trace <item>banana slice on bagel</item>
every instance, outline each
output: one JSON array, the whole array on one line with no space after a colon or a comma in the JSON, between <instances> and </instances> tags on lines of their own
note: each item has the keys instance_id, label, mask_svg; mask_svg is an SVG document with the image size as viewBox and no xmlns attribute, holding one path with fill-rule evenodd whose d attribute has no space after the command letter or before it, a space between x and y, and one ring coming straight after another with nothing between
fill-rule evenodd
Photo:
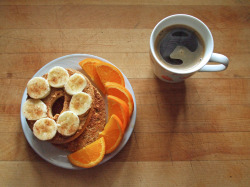
<instances>
[{"instance_id":1,"label":"banana slice on bagel","mask_svg":"<svg viewBox=\"0 0 250 187\"><path fill-rule=\"evenodd\" d=\"M48 96L50 92L50 86L47 80L42 77L35 77L28 81L27 86L27 92L30 97L34 99L42 99Z\"/></svg>"},{"instance_id":2,"label":"banana slice on bagel","mask_svg":"<svg viewBox=\"0 0 250 187\"><path fill-rule=\"evenodd\" d=\"M51 69L50 70L48 73L48 82L50 85L51 86L57 88L61 88L65 85L69 78L69 74L67 70L59 66L56 66Z\"/></svg>"},{"instance_id":3,"label":"banana slice on bagel","mask_svg":"<svg viewBox=\"0 0 250 187\"><path fill-rule=\"evenodd\" d=\"M80 121L78 117L74 112L70 111L66 111L62 113L61 113L58 118L57 122L58 126L58 132L62 135L66 136L70 136L72 135L78 130Z\"/></svg>"},{"instance_id":4,"label":"banana slice on bagel","mask_svg":"<svg viewBox=\"0 0 250 187\"><path fill-rule=\"evenodd\" d=\"M22 108L22 111L24 115L27 120L38 120L42 118L47 117L47 108L46 104L42 101L37 99L27 99L24 104Z\"/></svg>"},{"instance_id":5,"label":"banana slice on bagel","mask_svg":"<svg viewBox=\"0 0 250 187\"><path fill-rule=\"evenodd\" d=\"M79 93L74 95L73 95L70 102L69 109L71 111L72 111L78 115L83 115L87 112L88 112L91 107L92 103L92 98L89 94L82 92Z\"/></svg>"},{"instance_id":6,"label":"banana slice on bagel","mask_svg":"<svg viewBox=\"0 0 250 187\"><path fill-rule=\"evenodd\" d=\"M49 118L43 118L36 121L33 126L33 132L34 134L38 139L43 141L52 139L56 134L57 132L57 125L55 121L53 119Z\"/></svg>"},{"instance_id":7,"label":"banana slice on bagel","mask_svg":"<svg viewBox=\"0 0 250 187\"><path fill-rule=\"evenodd\" d=\"M83 91L87 84L86 78L81 74L77 73L76 73L72 75L66 83L64 87L65 91L70 95L74 95L79 93Z\"/></svg>"}]
</instances>

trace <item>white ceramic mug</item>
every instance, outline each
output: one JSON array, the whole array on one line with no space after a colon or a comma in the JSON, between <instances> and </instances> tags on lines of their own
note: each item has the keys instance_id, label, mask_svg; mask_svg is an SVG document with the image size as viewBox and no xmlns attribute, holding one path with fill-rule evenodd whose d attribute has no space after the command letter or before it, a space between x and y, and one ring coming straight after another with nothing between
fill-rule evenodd
<instances>
[{"instance_id":1,"label":"white ceramic mug","mask_svg":"<svg viewBox=\"0 0 250 187\"><path fill-rule=\"evenodd\" d=\"M226 69L228 65L229 61L227 57L223 55L217 53L213 53L214 43L212 35L209 29L203 22L196 18L192 16L183 14L177 14L165 18L158 23L153 30L151 34L150 41L150 46L151 64L154 72L156 76L162 80L167 82L174 83L180 82L184 80L192 75L197 71L204 72L211 72L222 71ZM191 68L187 69L180 69L172 68L166 65L156 54L155 47L154 48L156 38L163 29L175 25L183 25L189 27L198 32L204 42L204 55L201 61L195 66ZM209 62L215 62L219 64L206 64Z\"/></svg>"}]
</instances>

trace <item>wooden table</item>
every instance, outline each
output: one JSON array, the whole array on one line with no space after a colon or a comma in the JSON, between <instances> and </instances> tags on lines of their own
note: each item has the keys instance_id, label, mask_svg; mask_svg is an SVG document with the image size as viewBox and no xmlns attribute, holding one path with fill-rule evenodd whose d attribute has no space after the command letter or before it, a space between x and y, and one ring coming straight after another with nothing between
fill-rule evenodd
<instances>
[{"instance_id":1,"label":"wooden table","mask_svg":"<svg viewBox=\"0 0 250 187\"><path fill-rule=\"evenodd\" d=\"M177 0L135 1L131 0L85 1L36 0L32 1L24 0L0 0L0 7L0 112L0 186L57 186L61 185L74 186L222 186L250 186L250 7L250 0L213 0L209 1L195 0L175 1ZM114 158L105 164L88 170L74 171L59 168L48 163L42 159L34 152L25 139L21 126L20 117L20 103L27 82L39 69L52 60L61 56L75 53L81 53L97 55L110 61L120 68L128 78L134 90L137 104L137 118L134 132L124 149ZM215 42L215 52L221 53L229 57L230 61L228 69L222 72L214 73L197 73L183 83L177 84L168 84L156 79L150 67L149 48L149 39L151 31L157 22L165 17L177 13L183 13L192 15L202 20L211 29Z\"/></svg>"}]
</instances>

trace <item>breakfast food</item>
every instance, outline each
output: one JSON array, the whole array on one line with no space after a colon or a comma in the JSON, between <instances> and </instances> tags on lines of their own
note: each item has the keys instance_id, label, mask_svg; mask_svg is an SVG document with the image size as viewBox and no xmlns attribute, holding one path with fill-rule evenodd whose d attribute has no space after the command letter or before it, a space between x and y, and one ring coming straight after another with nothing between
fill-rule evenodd
<instances>
[{"instance_id":1,"label":"breakfast food","mask_svg":"<svg viewBox=\"0 0 250 187\"><path fill-rule=\"evenodd\" d=\"M129 116L131 116L134 108L134 105L132 96L128 90L123 86L114 82L107 82L106 84L105 82L105 87L107 95L111 95L117 97L127 103L129 108Z\"/></svg>"},{"instance_id":2,"label":"breakfast food","mask_svg":"<svg viewBox=\"0 0 250 187\"><path fill-rule=\"evenodd\" d=\"M95 166L101 162L104 157L105 153L105 141L103 137L101 138L100 138L94 142L79 150L69 155L68 156L69 161L73 164L79 167L88 168L94 167Z\"/></svg>"},{"instance_id":3,"label":"breakfast food","mask_svg":"<svg viewBox=\"0 0 250 187\"><path fill-rule=\"evenodd\" d=\"M110 118L108 122L105 126L104 130L99 134L99 137L104 137L105 141L105 153L108 154L114 151L119 145L122 139L123 135L123 133L121 127L122 123L120 119L117 116L113 114Z\"/></svg>"},{"instance_id":4,"label":"breakfast food","mask_svg":"<svg viewBox=\"0 0 250 187\"><path fill-rule=\"evenodd\" d=\"M58 129L58 133L59 133L64 136L70 136L72 135L78 130L80 121L78 117L74 112L70 111L66 111L62 113L61 113L58 118L57 123Z\"/></svg>"},{"instance_id":5,"label":"breakfast food","mask_svg":"<svg viewBox=\"0 0 250 187\"><path fill-rule=\"evenodd\" d=\"M95 59L91 58L87 58L87 59L82 60L84 61L79 62L79 64L81 67L88 75L91 79L101 91L104 95L105 93L105 88L101 81L100 77L99 77L97 72L96 67L97 64L102 62L102 61Z\"/></svg>"},{"instance_id":6,"label":"breakfast food","mask_svg":"<svg viewBox=\"0 0 250 187\"><path fill-rule=\"evenodd\" d=\"M85 130L88 125L94 125L93 120L90 121L93 115L96 115L95 104L101 101L96 101L96 97L104 103L103 97L99 97L99 93L86 76L84 76L81 72L71 69L67 69L57 66L53 68L46 74L41 77L32 78L28 83L27 87L33 88L28 93L28 98L24 104L22 110L28 124L34 134L39 140L48 141L54 144L65 144L73 141L79 137ZM99 127L97 132L102 131L105 125L105 118L106 114L105 109L105 105L103 104L99 110L102 111L99 122ZM69 149L75 151L81 148L80 146L76 146L76 147ZM44 90L49 90L49 93L43 94L39 94ZM94 139L88 140L88 144L97 139ZM66 150L68 146L60 146ZM34 98L33 95L38 96ZM44 95L48 95L45 98Z\"/></svg>"},{"instance_id":7,"label":"breakfast food","mask_svg":"<svg viewBox=\"0 0 250 187\"><path fill-rule=\"evenodd\" d=\"M61 88L65 85L69 78L69 75L67 70L59 66L55 66L57 67L53 67L48 73L47 79L50 85L51 86L57 88Z\"/></svg>"},{"instance_id":8,"label":"breakfast food","mask_svg":"<svg viewBox=\"0 0 250 187\"><path fill-rule=\"evenodd\" d=\"M121 125L122 124L121 128L124 133L126 129L128 124L129 118L129 109L127 104L122 100L114 96L110 95L107 96L108 104L108 118L109 120L114 113L121 121Z\"/></svg>"},{"instance_id":9,"label":"breakfast food","mask_svg":"<svg viewBox=\"0 0 250 187\"><path fill-rule=\"evenodd\" d=\"M107 82L115 82L123 86L125 86L125 83L124 78L120 70L119 69L112 65L108 63L102 62L100 62L95 65L97 73L100 78L100 79L103 84L103 85Z\"/></svg>"},{"instance_id":10,"label":"breakfast food","mask_svg":"<svg viewBox=\"0 0 250 187\"><path fill-rule=\"evenodd\" d=\"M28 82L27 87L28 98L23 105L22 110L27 122L35 137L42 141L47 141L53 144L57 148L66 150L73 153L68 155L69 161L74 165L87 168L95 166L101 162L105 154L111 153L120 145L132 114L134 105L133 99L130 93L125 87L125 83L123 75L118 68L108 63L95 59L86 59L79 63L87 75L86 76L80 72L73 69L68 69L58 66L53 67L45 74L41 77L37 77L33 78ZM104 99L107 99L106 105ZM106 115L106 107L108 113ZM90 83L89 77L92 81ZM106 123L106 117L108 122Z\"/></svg>"},{"instance_id":11,"label":"breakfast food","mask_svg":"<svg viewBox=\"0 0 250 187\"><path fill-rule=\"evenodd\" d=\"M92 103L92 99L90 95L86 93L81 92L79 93L78 93L72 96L71 101L69 106L69 110L72 111L78 115L82 115L86 113L90 108Z\"/></svg>"},{"instance_id":12,"label":"breakfast food","mask_svg":"<svg viewBox=\"0 0 250 187\"><path fill-rule=\"evenodd\" d=\"M38 120L37 120L34 125L33 128L33 132L36 137L41 140L48 140L52 139L55 135L57 131L57 125L55 121L49 118L42 118Z\"/></svg>"},{"instance_id":13,"label":"breakfast food","mask_svg":"<svg viewBox=\"0 0 250 187\"><path fill-rule=\"evenodd\" d=\"M47 105L46 107L45 103L38 99L27 99L22 108L24 116L25 116L28 121L35 120L37 120L43 118L47 116Z\"/></svg>"},{"instance_id":14,"label":"breakfast food","mask_svg":"<svg viewBox=\"0 0 250 187\"><path fill-rule=\"evenodd\" d=\"M30 96L31 97L35 99L42 99L48 96L50 92L50 87L48 81L42 77L36 77L32 79L27 83L27 91Z\"/></svg>"},{"instance_id":15,"label":"breakfast food","mask_svg":"<svg viewBox=\"0 0 250 187\"><path fill-rule=\"evenodd\" d=\"M96 88L94 90L95 95L93 107L91 110L95 111L93 115L91 115L89 123L87 124L85 129L83 133L73 141L68 142L68 143L61 144L59 145L58 143L57 147L67 150L71 152L74 152L97 140L99 136L99 132L103 131L104 127L106 123L106 117L105 104L101 94L100 94Z\"/></svg>"},{"instance_id":16,"label":"breakfast food","mask_svg":"<svg viewBox=\"0 0 250 187\"><path fill-rule=\"evenodd\" d=\"M82 92L86 86L87 84L87 82L84 76L78 73L76 73L72 75L66 83L64 89L65 87L65 91L70 95L72 95L77 94Z\"/></svg>"}]
</instances>

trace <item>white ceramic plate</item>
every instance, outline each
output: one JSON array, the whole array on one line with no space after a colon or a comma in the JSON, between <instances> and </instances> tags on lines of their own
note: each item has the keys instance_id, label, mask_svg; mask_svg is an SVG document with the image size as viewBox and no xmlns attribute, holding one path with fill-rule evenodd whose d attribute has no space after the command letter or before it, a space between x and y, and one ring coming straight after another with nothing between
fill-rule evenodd
<instances>
[{"instance_id":1,"label":"white ceramic plate","mask_svg":"<svg viewBox=\"0 0 250 187\"><path fill-rule=\"evenodd\" d=\"M54 146L48 142L39 141L33 134L29 127L23 114L21 109L21 121L24 134L26 138L33 150L45 160L49 162L54 165L64 168L71 169L83 169L73 165L68 161L67 156L70 152L59 149ZM96 56L85 54L73 54L58 58L50 62L41 68L33 77L41 76L47 73L52 67L56 66L60 66L66 68L71 68L79 71L84 74L84 72L78 64L81 61L87 58L95 58L108 63L112 64L112 63L102 58ZM130 123L118 148L113 152L105 156L100 164L104 163L116 155L126 144L131 135L135 125L136 115L136 102L134 93L130 83L124 74L123 74L125 81L125 86L130 92L133 98L134 102L134 109L133 113L131 117ZM27 89L25 89L22 99L21 106L22 107L27 98Z\"/></svg>"}]
</instances>

